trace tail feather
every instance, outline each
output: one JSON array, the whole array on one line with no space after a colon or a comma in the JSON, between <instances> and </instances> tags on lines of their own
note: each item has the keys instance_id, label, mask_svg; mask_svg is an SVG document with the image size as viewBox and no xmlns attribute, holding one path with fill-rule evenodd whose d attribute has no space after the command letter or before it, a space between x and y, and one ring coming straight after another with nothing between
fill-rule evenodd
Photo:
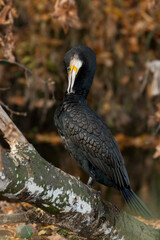
<instances>
[{"instance_id":1,"label":"tail feather","mask_svg":"<svg viewBox=\"0 0 160 240\"><path fill-rule=\"evenodd\" d=\"M131 200L132 201L134 201L134 204L136 208L137 214L138 215L140 215L145 218L151 218L153 217L151 213L148 209L140 199L141 198L137 198L139 197L131 190L132 192L129 192ZM133 194L131 193L133 192Z\"/></svg>"},{"instance_id":2,"label":"tail feather","mask_svg":"<svg viewBox=\"0 0 160 240\"><path fill-rule=\"evenodd\" d=\"M135 215L139 215L142 216L142 217L147 219L154 218L154 216L152 214L145 205L140 199L133 191L132 189L126 188L120 190L126 202L131 210Z\"/></svg>"},{"instance_id":3,"label":"tail feather","mask_svg":"<svg viewBox=\"0 0 160 240\"><path fill-rule=\"evenodd\" d=\"M137 205L131 200L132 198L127 195L126 191L122 191L124 192L122 194L130 209L135 215L140 215L138 214Z\"/></svg>"}]
</instances>

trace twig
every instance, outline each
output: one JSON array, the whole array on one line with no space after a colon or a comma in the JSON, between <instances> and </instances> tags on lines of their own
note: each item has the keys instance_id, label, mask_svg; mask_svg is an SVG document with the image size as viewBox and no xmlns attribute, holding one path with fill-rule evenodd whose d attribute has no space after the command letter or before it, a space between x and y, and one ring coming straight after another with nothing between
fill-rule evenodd
<instances>
[{"instance_id":1,"label":"twig","mask_svg":"<svg viewBox=\"0 0 160 240\"><path fill-rule=\"evenodd\" d=\"M147 84L149 72L148 68L145 73L143 82L140 88L139 94L140 96L143 92Z\"/></svg>"},{"instance_id":2,"label":"twig","mask_svg":"<svg viewBox=\"0 0 160 240\"><path fill-rule=\"evenodd\" d=\"M21 223L28 223L29 221L25 212L21 212L23 213L10 214L6 215L8 214L0 214L0 225L6 224Z\"/></svg>"},{"instance_id":3,"label":"twig","mask_svg":"<svg viewBox=\"0 0 160 240\"><path fill-rule=\"evenodd\" d=\"M0 91L5 91L10 90L10 87L2 87L1 89L0 87Z\"/></svg>"},{"instance_id":4,"label":"twig","mask_svg":"<svg viewBox=\"0 0 160 240\"><path fill-rule=\"evenodd\" d=\"M45 121L48 109L47 102L49 98L49 94L47 81L45 81L44 84L45 85L44 88L45 88L44 91L44 103L42 111L42 116L40 120L41 124L45 122L43 121Z\"/></svg>"},{"instance_id":5,"label":"twig","mask_svg":"<svg viewBox=\"0 0 160 240\"><path fill-rule=\"evenodd\" d=\"M24 144L28 143L28 142L21 132L19 130L12 121L0 105L0 129L4 135L5 140L7 141L11 148L16 144L14 143L21 144L19 145Z\"/></svg>"},{"instance_id":6,"label":"twig","mask_svg":"<svg viewBox=\"0 0 160 240\"><path fill-rule=\"evenodd\" d=\"M160 123L159 123L154 134L154 136L156 136L160 130Z\"/></svg>"},{"instance_id":7,"label":"twig","mask_svg":"<svg viewBox=\"0 0 160 240\"><path fill-rule=\"evenodd\" d=\"M4 103L0 100L0 105L1 105L12 114L20 116L27 116L27 113L25 112L19 112L15 111L10 108Z\"/></svg>"},{"instance_id":8,"label":"twig","mask_svg":"<svg viewBox=\"0 0 160 240\"><path fill-rule=\"evenodd\" d=\"M35 223L42 223L53 224L53 222L55 219L54 214L53 217L50 216L41 209L38 208L34 208L27 211L24 211L19 213L11 214L0 214L0 225L6 224L21 223L30 223L28 222Z\"/></svg>"},{"instance_id":9,"label":"twig","mask_svg":"<svg viewBox=\"0 0 160 240\"><path fill-rule=\"evenodd\" d=\"M15 61L10 61L6 59L0 59L0 62L6 62L12 64L14 64L22 68L26 71L30 73L30 74L34 74L33 73L30 69L26 67L22 64Z\"/></svg>"}]
</instances>

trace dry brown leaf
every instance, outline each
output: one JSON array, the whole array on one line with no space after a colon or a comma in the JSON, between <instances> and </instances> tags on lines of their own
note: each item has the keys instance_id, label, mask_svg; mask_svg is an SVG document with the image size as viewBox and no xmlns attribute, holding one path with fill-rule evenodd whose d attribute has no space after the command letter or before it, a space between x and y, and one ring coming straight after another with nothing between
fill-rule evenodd
<instances>
[{"instance_id":1,"label":"dry brown leaf","mask_svg":"<svg viewBox=\"0 0 160 240\"><path fill-rule=\"evenodd\" d=\"M38 236L40 236L46 234L46 231L44 230L42 230L38 232Z\"/></svg>"},{"instance_id":2,"label":"dry brown leaf","mask_svg":"<svg viewBox=\"0 0 160 240\"><path fill-rule=\"evenodd\" d=\"M0 235L1 239L6 239L12 237L14 238L16 235L16 230L13 225L12 228L9 224L9 226L5 225L1 225L0 228Z\"/></svg>"},{"instance_id":3,"label":"dry brown leaf","mask_svg":"<svg viewBox=\"0 0 160 240\"><path fill-rule=\"evenodd\" d=\"M67 239L58 234L54 232L53 232L51 236L46 236L46 239L51 240L65 240Z\"/></svg>"},{"instance_id":4,"label":"dry brown leaf","mask_svg":"<svg viewBox=\"0 0 160 240\"><path fill-rule=\"evenodd\" d=\"M65 33L67 33L67 32L70 26L71 27L76 28L80 28L81 26L81 24L78 16L76 3L75 2L74 0L57 0L54 6L54 10L52 14L51 15L53 19L54 23L62 27Z\"/></svg>"},{"instance_id":5,"label":"dry brown leaf","mask_svg":"<svg viewBox=\"0 0 160 240\"><path fill-rule=\"evenodd\" d=\"M5 4L3 0L0 0L0 6L4 6Z\"/></svg>"},{"instance_id":6,"label":"dry brown leaf","mask_svg":"<svg viewBox=\"0 0 160 240\"><path fill-rule=\"evenodd\" d=\"M155 219L157 220L153 219L148 219L150 220L146 219L143 219L143 218L139 216L140 217L136 217L138 220L146 224L147 225L148 225L156 229L160 229L160 220L158 219L159 220Z\"/></svg>"},{"instance_id":7,"label":"dry brown leaf","mask_svg":"<svg viewBox=\"0 0 160 240\"><path fill-rule=\"evenodd\" d=\"M158 146L157 144L156 151L153 156L153 158L157 158L160 157L160 143Z\"/></svg>"},{"instance_id":8,"label":"dry brown leaf","mask_svg":"<svg viewBox=\"0 0 160 240\"><path fill-rule=\"evenodd\" d=\"M124 55L124 50L122 46L121 42L117 42L115 45L115 51L119 58L119 59L123 59Z\"/></svg>"},{"instance_id":9,"label":"dry brown leaf","mask_svg":"<svg viewBox=\"0 0 160 240\"><path fill-rule=\"evenodd\" d=\"M38 100L34 103L34 105L35 107L40 108L44 107L44 106L49 109L50 108L52 107L54 103L52 99L48 99L45 103L45 99L40 99Z\"/></svg>"},{"instance_id":10,"label":"dry brown leaf","mask_svg":"<svg viewBox=\"0 0 160 240\"><path fill-rule=\"evenodd\" d=\"M4 25L9 24L11 23L11 19L7 19L7 16L9 12L11 9L10 5L6 5L2 10L0 13L0 25Z\"/></svg>"},{"instance_id":11,"label":"dry brown leaf","mask_svg":"<svg viewBox=\"0 0 160 240\"><path fill-rule=\"evenodd\" d=\"M113 61L112 56L110 52L103 52L99 54L98 54L97 58L97 62L106 66L107 67L112 67L113 65Z\"/></svg>"},{"instance_id":12,"label":"dry brown leaf","mask_svg":"<svg viewBox=\"0 0 160 240\"><path fill-rule=\"evenodd\" d=\"M157 122L160 122L160 111L157 111L155 114Z\"/></svg>"},{"instance_id":13,"label":"dry brown leaf","mask_svg":"<svg viewBox=\"0 0 160 240\"><path fill-rule=\"evenodd\" d=\"M117 134L115 137L116 141L117 141L120 148L120 149L124 149L125 147L134 146L134 147L146 149L153 148L159 143L159 139L158 137L156 138L152 136L145 134L135 137L125 136L127 135L121 134Z\"/></svg>"},{"instance_id":14,"label":"dry brown leaf","mask_svg":"<svg viewBox=\"0 0 160 240\"><path fill-rule=\"evenodd\" d=\"M14 23L13 17L17 17L16 9L12 8L11 4L9 4L3 5L4 2L0 2L4 7L2 9L0 13L0 24L1 28L0 37L0 45L2 48L2 52L5 58L6 58L10 61L14 61L15 59L14 54L13 56L14 43L13 28L13 21Z\"/></svg>"},{"instance_id":15,"label":"dry brown leaf","mask_svg":"<svg viewBox=\"0 0 160 240\"><path fill-rule=\"evenodd\" d=\"M138 52L139 51L139 47L137 38L135 37L130 37L129 40L129 51L132 52Z\"/></svg>"},{"instance_id":16,"label":"dry brown leaf","mask_svg":"<svg viewBox=\"0 0 160 240\"><path fill-rule=\"evenodd\" d=\"M160 95L160 61L158 60L153 60L155 61L151 61L146 63L146 67L153 75L152 82L149 84L148 85L147 92L148 90L148 95L149 97L153 97L159 95Z\"/></svg>"},{"instance_id":17,"label":"dry brown leaf","mask_svg":"<svg viewBox=\"0 0 160 240\"><path fill-rule=\"evenodd\" d=\"M136 22L132 29L133 34L137 34L136 35L142 32L144 32L145 29L147 29L147 25L146 21L141 21L143 20Z\"/></svg>"},{"instance_id":18,"label":"dry brown leaf","mask_svg":"<svg viewBox=\"0 0 160 240\"><path fill-rule=\"evenodd\" d=\"M121 84L126 85L129 81L129 76L123 76L120 80Z\"/></svg>"},{"instance_id":19,"label":"dry brown leaf","mask_svg":"<svg viewBox=\"0 0 160 240\"><path fill-rule=\"evenodd\" d=\"M32 139L35 139L37 142L42 143L40 142L46 143L53 144L51 145L55 146L59 144L61 144L61 142L60 137L56 134L52 132L50 134L46 133L40 134L27 134L27 138L28 137Z\"/></svg>"},{"instance_id":20,"label":"dry brown leaf","mask_svg":"<svg viewBox=\"0 0 160 240\"><path fill-rule=\"evenodd\" d=\"M12 96L8 98L8 102L11 104L14 104L20 106L24 106L25 104L24 97L22 96Z\"/></svg>"},{"instance_id":21,"label":"dry brown leaf","mask_svg":"<svg viewBox=\"0 0 160 240\"><path fill-rule=\"evenodd\" d=\"M110 17L108 17L106 23L105 22L106 28L106 33L107 39L112 39L116 36L117 30L117 26L115 21Z\"/></svg>"}]
</instances>

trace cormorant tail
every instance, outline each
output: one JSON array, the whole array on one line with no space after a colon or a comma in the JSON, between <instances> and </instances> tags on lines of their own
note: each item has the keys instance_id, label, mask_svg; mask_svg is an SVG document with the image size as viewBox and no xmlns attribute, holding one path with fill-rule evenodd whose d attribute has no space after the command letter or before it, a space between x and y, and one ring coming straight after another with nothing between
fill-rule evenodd
<instances>
[{"instance_id":1,"label":"cormorant tail","mask_svg":"<svg viewBox=\"0 0 160 240\"><path fill-rule=\"evenodd\" d=\"M155 218L149 210L138 196L134 193L132 189L128 188L124 188L126 189L120 189L121 194L122 192L123 197L128 205L133 214L138 215L136 216L140 216L146 219L148 219Z\"/></svg>"}]
</instances>

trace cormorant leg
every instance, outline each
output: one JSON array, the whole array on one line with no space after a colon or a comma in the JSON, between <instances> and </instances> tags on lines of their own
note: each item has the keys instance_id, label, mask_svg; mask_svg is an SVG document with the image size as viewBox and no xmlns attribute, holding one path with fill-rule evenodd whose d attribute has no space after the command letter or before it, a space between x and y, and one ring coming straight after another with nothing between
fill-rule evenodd
<instances>
[{"instance_id":1,"label":"cormorant leg","mask_svg":"<svg viewBox=\"0 0 160 240\"><path fill-rule=\"evenodd\" d=\"M87 183L88 186L92 186L94 181L95 180L91 177L89 177L89 179Z\"/></svg>"}]
</instances>

